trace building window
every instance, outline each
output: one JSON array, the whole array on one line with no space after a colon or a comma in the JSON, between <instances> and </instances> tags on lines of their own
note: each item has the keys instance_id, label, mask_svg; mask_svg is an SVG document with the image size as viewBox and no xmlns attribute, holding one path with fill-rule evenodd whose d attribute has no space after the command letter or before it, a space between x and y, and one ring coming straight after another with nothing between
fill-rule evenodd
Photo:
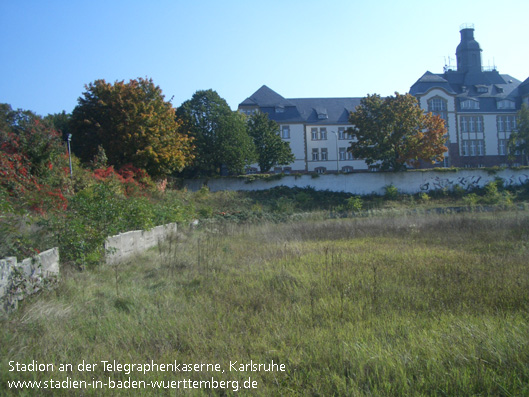
<instances>
[{"instance_id":1,"label":"building window","mask_svg":"<svg viewBox=\"0 0 529 397\"><path fill-rule=\"evenodd\" d=\"M481 116L461 116L460 121L461 131L462 133L477 132L482 132L484 131L483 126L483 117Z\"/></svg>"},{"instance_id":2,"label":"building window","mask_svg":"<svg viewBox=\"0 0 529 397\"><path fill-rule=\"evenodd\" d=\"M338 139L341 140L350 140L352 139L351 134L347 131L345 127L339 127L338 130Z\"/></svg>"},{"instance_id":3,"label":"building window","mask_svg":"<svg viewBox=\"0 0 529 397\"><path fill-rule=\"evenodd\" d=\"M250 116L258 112L258 109L256 108L250 108L252 109L245 108L247 109L243 108L239 111L248 116Z\"/></svg>"},{"instance_id":4,"label":"building window","mask_svg":"<svg viewBox=\"0 0 529 397\"><path fill-rule=\"evenodd\" d=\"M314 142L314 140L318 140L318 129L316 128L312 128L311 131L311 138Z\"/></svg>"},{"instance_id":5,"label":"building window","mask_svg":"<svg viewBox=\"0 0 529 397\"><path fill-rule=\"evenodd\" d=\"M342 161L346 160L347 151L345 147L340 147L339 150L339 160Z\"/></svg>"},{"instance_id":6,"label":"building window","mask_svg":"<svg viewBox=\"0 0 529 397\"><path fill-rule=\"evenodd\" d=\"M515 102L510 100L501 100L497 102L497 108L500 109L515 109Z\"/></svg>"},{"instance_id":7,"label":"building window","mask_svg":"<svg viewBox=\"0 0 529 397\"><path fill-rule=\"evenodd\" d=\"M480 108L479 103L477 100L473 100L467 99L469 100L462 100L461 103L461 109L478 109Z\"/></svg>"},{"instance_id":8,"label":"building window","mask_svg":"<svg viewBox=\"0 0 529 397\"><path fill-rule=\"evenodd\" d=\"M323 161L327 161L328 159L328 153L327 148L322 148L321 151L321 160Z\"/></svg>"},{"instance_id":9,"label":"building window","mask_svg":"<svg viewBox=\"0 0 529 397\"><path fill-rule=\"evenodd\" d=\"M508 140L504 139L499 139L498 142L498 154L501 155L507 155L507 148Z\"/></svg>"},{"instance_id":10,"label":"building window","mask_svg":"<svg viewBox=\"0 0 529 397\"><path fill-rule=\"evenodd\" d=\"M323 140L327 140L327 132L326 128L320 128L320 139Z\"/></svg>"},{"instance_id":11,"label":"building window","mask_svg":"<svg viewBox=\"0 0 529 397\"><path fill-rule=\"evenodd\" d=\"M348 151L347 152L347 160L352 160L354 159L353 156L352 152Z\"/></svg>"},{"instance_id":12,"label":"building window","mask_svg":"<svg viewBox=\"0 0 529 397\"><path fill-rule=\"evenodd\" d=\"M340 140L344 140L345 138L345 128L343 127L339 127L338 130L338 139Z\"/></svg>"},{"instance_id":13,"label":"building window","mask_svg":"<svg viewBox=\"0 0 529 397\"><path fill-rule=\"evenodd\" d=\"M316 149L312 149L312 161L319 161L319 151L316 147Z\"/></svg>"},{"instance_id":14,"label":"building window","mask_svg":"<svg viewBox=\"0 0 529 397\"><path fill-rule=\"evenodd\" d=\"M510 132L516 129L516 116L512 115L510 116L497 116L497 124L498 132Z\"/></svg>"},{"instance_id":15,"label":"building window","mask_svg":"<svg viewBox=\"0 0 529 397\"><path fill-rule=\"evenodd\" d=\"M447 101L444 99L439 97L435 97L429 100L428 101L428 112L430 112L435 115L437 115L445 121L445 125L448 129L447 105Z\"/></svg>"},{"instance_id":16,"label":"building window","mask_svg":"<svg viewBox=\"0 0 529 397\"><path fill-rule=\"evenodd\" d=\"M290 139L290 128L287 124L287 126L282 126L281 133L281 138L284 139Z\"/></svg>"},{"instance_id":17,"label":"building window","mask_svg":"<svg viewBox=\"0 0 529 397\"><path fill-rule=\"evenodd\" d=\"M461 152L462 156L481 156L485 155L485 147L483 139L478 139L476 140L462 140L461 147Z\"/></svg>"},{"instance_id":18,"label":"building window","mask_svg":"<svg viewBox=\"0 0 529 397\"><path fill-rule=\"evenodd\" d=\"M439 112L443 111L446 112L447 110L447 101L439 97L431 98L428 102L428 111L431 112Z\"/></svg>"},{"instance_id":19,"label":"building window","mask_svg":"<svg viewBox=\"0 0 529 397\"><path fill-rule=\"evenodd\" d=\"M342 167L342 172L347 173L349 173L353 172L354 168L351 166L346 166Z\"/></svg>"},{"instance_id":20,"label":"building window","mask_svg":"<svg viewBox=\"0 0 529 397\"><path fill-rule=\"evenodd\" d=\"M324 167L316 167L315 169L316 173L320 174L324 174L326 172L326 168Z\"/></svg>"}]
</instances>

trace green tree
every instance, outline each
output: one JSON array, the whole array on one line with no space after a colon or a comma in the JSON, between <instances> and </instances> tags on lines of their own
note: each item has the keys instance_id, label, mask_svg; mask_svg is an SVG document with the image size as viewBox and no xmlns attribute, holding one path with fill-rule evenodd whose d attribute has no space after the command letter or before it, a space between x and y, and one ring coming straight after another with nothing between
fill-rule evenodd
<instances>
[{"instance_id":1,"label":"green tree","mask_svg":"<svg viewBox=\"0 0 529 397\"><path fill-rule=\"evenodd\" d=\"M257 112L248 117L248 130L249 134L253 139L254 144L256 148L257 159L261 172L268 172L274 165L287 165L293 162L295 158L288 143L282 140L279 134L279 125L274 121L269 119L267 113Z\"/></svg>"},{"instance_id":2,"label":"green tree","mask_svg":"<svg viewBox=\"0 0 529 397\"><path fill-rule=\"evenodd\" d=\"M426 114L419 106L416 98L409 94L401 95L395 92L395 96L383 98L376 94L365 97L355 111L350 114L349 120L353 126L350 130L353 140L348 150L356 157L364 159L368 165L373 165L383 170L390 170L397 171L405 169L407 165L418 166L421 161L430 162L441 161L447 148L443 145L446 141L445 135L447 131L443 120L439 117L430 113Z\"/></svg>"},{"instance_id":3,"label":"green tree","mask_svg":"<svg viewBox=\"0 0 529 397\"><path fill-rule=\"evenodd\" d=\"M509 156L512 161L517 154L521 155L525 162L525 165L529 165L529 108L527 105L523 104L520 110L517 114L517 123L516 130L511 133L509 141Z\"/></svg>"},{"instance_id":4,"label":"green tree","mask_svg":"<svg viewBox=\"0 0 529 397\"><path fill-rule=\"evenodd\" d=\"M48 114L44 119L52 125L56 131L60 132L64 141L66 141L70 132L70 122L71 114L62 111L61 113L52 114Z\"/></svg>"},{"instance_id":5,"label":"green tree","mask_svg":"<svg viewBox=\"0 0 529 397\"><path fill-rule=\"evenodd\" d=\"M99 145L103 148L108 158L108 163L118 168L130 164L145 170L152 176L162 176L184 168L192 158L191 154L192 146L191 141L187 135L183 133L174 115L175 111L170 102L165 101L162 91L152 80L139 78L128 82L117 81L113 85L100 79L86 86L86 91L78 100L78 104L72 113L70 125L72 136L72 150L86 163L92 161L99 151Z\"/></svg>"},{"instance_id":6,"label":"green tree","mask_svg":"<svg viewBox=\"0 0 529 397\"><path fill-rule=\"evenodd\" d=\"M238 174L244 172L245 168L255 160L255 148L251 138L248 134L244 116L237 112L232 111L226 101L218 95L218 93L210 89L196 92L191 99L183 103L177 110L177 117L182 121L184 130L194 139L195 151L195 160L187 170L188 176L211 175L219 175L224 167L228 172Z\"/></svg>"}]
</instances>

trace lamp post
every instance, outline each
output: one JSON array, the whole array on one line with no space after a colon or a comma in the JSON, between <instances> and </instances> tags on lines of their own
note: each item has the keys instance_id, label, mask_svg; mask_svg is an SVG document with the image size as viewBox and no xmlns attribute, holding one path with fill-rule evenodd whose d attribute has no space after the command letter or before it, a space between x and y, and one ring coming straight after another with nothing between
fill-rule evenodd
<instances>
[{"instance_id":1,"label":"lamp post","mask_svg":"<svg viewBox=\"0 0 529 397\"><path fill-rule=\"evenodd\" d=\"M330 131L335 135L336 139L336 153L337 159L336 157L337 169L337 175L339 172L339 157L338 140L338 133L335 131Z\"/></svg>"},{"instance_id":2,"label":"lamp post","mask_svg":"<svg viewBox=\"0 0 529 397\"><path fill-rule=\"evenodd\" d=\"M68 149L69 161L70 173L71 177L73 177L73 173L71 157L71 149L70 144L72 136L72 134L68 134L67 139Z\"/></svg>"}]
</instances>

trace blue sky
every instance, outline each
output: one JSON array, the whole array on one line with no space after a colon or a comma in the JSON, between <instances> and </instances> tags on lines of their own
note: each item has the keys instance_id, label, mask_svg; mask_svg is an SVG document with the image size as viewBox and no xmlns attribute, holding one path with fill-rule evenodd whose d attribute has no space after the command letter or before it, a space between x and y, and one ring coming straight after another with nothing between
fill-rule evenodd
<instances>
[{"instance_id":1,"label":"blue sky","mask_svg":"<svg viewBox=\"0 0 529 397\"><path fill-rule=\"evenodd\" d=\"M441 2L401 0L360 1L354 0L299 1L177 0L0 0L0 102L41 114L71 112L84 91L84 85L99 79L112 82L140 77L151 77L176 108L200 89L215 89L233 109L264 84L287 98L318 97L362 97L369 93L389 95L397 91L403 94L426 70L439 74L449 56L455 61L455 50L460 41L459 26L464 23L474 23L475 37L482 47L483 65L496 65L500 73L509 74L522 81L529 77L529 50L527 28L529 1L525 0L445 0Z\"/></svg>"}]
</instances>

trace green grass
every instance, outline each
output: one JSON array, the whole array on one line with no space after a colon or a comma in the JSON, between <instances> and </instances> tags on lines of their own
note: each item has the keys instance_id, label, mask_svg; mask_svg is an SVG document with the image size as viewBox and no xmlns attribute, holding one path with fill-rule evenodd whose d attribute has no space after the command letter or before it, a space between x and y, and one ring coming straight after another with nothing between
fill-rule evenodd
<instances>
[{"instance_id":1,"label":"green grass","mask_svg":"<svg viewBox=\"0 0 529 397\"><path fill-rule=\"evenodd\" d=\"M239 387L248 377L257 382L257 390L238 390L241 395L377 395L506 395L529 395L529 213L515 211L475 214L384 216L257 225L209 224L197 230L179 233L162 247L117 268L101 267L86 272L68 271L56 290L43 293L23 303L19 311L0 323L0 391L19 396L6 387L9 380L73 379L90 381L94 379L135 380L211 380L239 380ZM8 362L77 363L116 359L123 363L167 362L198 363L219 363L226 373L201 372L181 373L155 372L143 373L103 372L100 363L95 372L10 372ZM212 390L81 390L86 395L126 395L151 394L174 395L236 395L228 388ZM229 372L229 361L285 364L286 372ZM28 395L47 395L41 391L25 390ZM72 391L53 392L48 395L69 395Z\"/></svg>"}]
</instances>

